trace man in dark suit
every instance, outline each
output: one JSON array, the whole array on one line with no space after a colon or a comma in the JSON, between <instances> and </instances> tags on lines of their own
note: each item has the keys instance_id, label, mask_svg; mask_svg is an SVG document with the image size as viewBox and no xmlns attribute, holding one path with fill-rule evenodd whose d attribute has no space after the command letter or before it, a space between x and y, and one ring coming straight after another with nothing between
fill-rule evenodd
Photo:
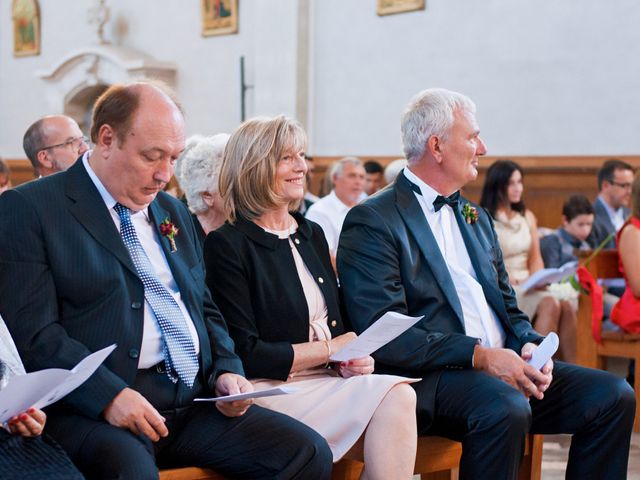
<instances>
[{"instance_id":1,"label":"man in dark suit","mask_svg":"<svg viewBox=\"0 0 640 480\"><path fill-rule=\"evenodd\" d=\"M549 361L539 372L526 361L542 339L518 307L505 268L493 225L488 213L459 196L459 189L477 176L478 157L486 153L475 117L475 105L464 95L440 89L424 90L412 100L402 118L402 134L408 166L390 187L351 210L345 220L338 251L338 269L349 318L358 334L389 310L425 318L375 354L377 371L424 378L416 384L418 427L422 434L443 435L463 442L460 478L479 479L515 479L526 433L574 433L567 474L567 478L625 478L635 396L627 383L607 373Z\"/></svg>"},{"instance_id":2,"label":"man in dark suit","mask_svg":"<svg viewBox=\"0 0 640 480\"><path fill-rule=\"evenodd\" d=\"M48 431L65 449L88 478L158 479L157 463L160 467L191 465L213 468L233 478L328 478L331 468L331 453L325 441L313 431L289 417L240 401L229 403L193 403L194 398L251 391L222 318L205 285L200 245L190 216L183 204L161 191L173 174L174 164L184 148L184 119L178 104L159 87L144 82L110 87L95 104L91 136L95 147L67 171L17 188L0 198L0 311L8 323L28 371L51 367L70 368L91 352L116 342L118 348L86 383L49 410Z\"/></svg>"},{"instance_id":3,"label":"man in dark suit","mask_svg":"<svg viewBox=\"0 0 640 480\"><path fill-rule=\"evenodd\" d=\"M598 172L598 187L599 193L593 205L595 216L593 227L588 241L594 249L609 237L606 248L616 248L616 240L614 234L620 229L630 214L629 206L631 194L631 186L634 176L633 168L628 163L615 159L608 159L602 166Z\"/></svg>"}]
</instances>

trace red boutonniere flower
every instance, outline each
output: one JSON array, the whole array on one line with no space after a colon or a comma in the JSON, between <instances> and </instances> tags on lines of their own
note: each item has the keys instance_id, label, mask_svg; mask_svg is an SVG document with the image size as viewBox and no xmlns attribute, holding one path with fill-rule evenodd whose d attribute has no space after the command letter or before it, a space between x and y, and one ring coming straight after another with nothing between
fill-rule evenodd
<instances>
[{"instance_id":1,"label":"red boutonniere flower","mask_svg":"<svg viewBox=\"0 0 640 480\"><path fill-rule=\"evenodd\" d=\"M462 214L467 224L472 224L472 225L476 223L478 218L478 213L476 208L475 208L468 203L463 206L462 210Z\"/></svg>"},{"instance_id":2,"label":"red boutonniere flower","mask_svg":"<svg viewBox=\"0 0 640 480\"><path fill-rule=\"evenodd\" d=\"M170 223L169 218L165 218L165 219L159 226L161 234L169 240L171 248L172 253L177 251L175 240L175 236L179 234L179 230L171 221Z\"/></svg>"}]
</instances>

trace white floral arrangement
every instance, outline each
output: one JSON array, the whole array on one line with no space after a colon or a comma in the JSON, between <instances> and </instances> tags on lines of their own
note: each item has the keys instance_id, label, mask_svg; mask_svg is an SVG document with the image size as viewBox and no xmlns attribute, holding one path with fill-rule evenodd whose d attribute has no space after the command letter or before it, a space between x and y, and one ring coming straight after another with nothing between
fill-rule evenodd
<instances>
[{"instance_id":1,"label":"white floral arrangement","mask_svg":"<svg viewBox=\"0 0 640 480\"><path fill-rule=\"evenodd\" d=\"M555 283L548 285L548 291L552 296L558 300L577 300L579 293L572 285L571 283L564 281L566 282Z\"/></svg>"}]
</instances>

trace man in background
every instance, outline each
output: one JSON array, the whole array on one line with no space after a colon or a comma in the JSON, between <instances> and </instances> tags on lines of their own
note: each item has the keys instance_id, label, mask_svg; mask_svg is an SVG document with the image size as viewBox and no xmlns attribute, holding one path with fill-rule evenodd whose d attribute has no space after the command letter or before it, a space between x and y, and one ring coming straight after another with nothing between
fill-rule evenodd
<instances>
[{"instance_id":1,"label":"man in background","mask_svg":"<svg viewBox=\"0 0 640 480\"><path fill-rule=\"evenodd\" d=\"M360 159L353 157L344 157L336 162L332 167L329 173L334 186L333 190L327 195L319 200L310 207L306 215L307 218L319 224L322 228L329 247L332 260L335 266L335 259L341 228L348 211L364 198L365 170Z\"/></svg>"},{"instance_id":2,"label":"man in background","mask_svg":"<svg viewBox=\"0 0 640 480\"><path fill-rule=\"evenodd\" d=\"M384 178L384 169L381 164L374 160L370 160L364 163L364 168L366 173L365 188L365 192L367 195L371 195L375 193L384 187L385 183Z\"/></svg>"},{"instance_id":3,"label":"man in background","mask_svg":"<svg viewBox=\"0 0 640 480\"><path fill-rule=\"evenodd\" d=\"M36 176L45 177L54 173L68 169L83 154L88 150L88 139L84 137L78 125L72 118L62 115L52 115L43 117L32 124L25 133L23 139L23 149L33 166Z\"/></svg>"},{"instance_id":4,"label":"man in background","mask_svg":"<svg viewBox=\"0 0 640 480\"><path fill-rule=\"evenodd\" d=\"M609 236L620 230L630 213L629 205L631 194L631 187L634 177L633 167L625 162L615 159L611 159L604 162L597 175L599 193L593 205L595 214L593 228L588 240L591 246L595 248L599 245ZM617 248L614 234L607 243L605 248Z\"/></svg>"}]
</instances>

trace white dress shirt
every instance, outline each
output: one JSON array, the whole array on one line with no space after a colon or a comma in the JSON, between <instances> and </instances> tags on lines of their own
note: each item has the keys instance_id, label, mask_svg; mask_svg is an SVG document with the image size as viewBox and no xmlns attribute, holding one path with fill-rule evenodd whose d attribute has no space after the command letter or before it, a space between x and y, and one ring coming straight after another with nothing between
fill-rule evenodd
<instances>
[{"instance_id":1,"label":"white dress shirt","mask_svg":"<svg viewBox=\"0 0 640 480\"><path fill-rule=\"evenodd\" d=\"M196 354L199 354L199 341L195 327L181 296L179 288L174 279L164 254L156 231L148 214L148 207L138 212L131 212L131 219L138 238L159 280L174 298L183 314L194 344ZM144 315L143 336L138 365L139 370L149 368L164 360L162 334L155 314L145 297L144 308ZM83 163L91 179L95 185L109 211L118 231L120 230L120 219L114 208L117 202L106 189L89 164L88 160L91 152L87 151L82 158Z\"/></svg>"},{"instance_id":2,"label":"white dress shirt","mask_svg":"<svg viewBox=\"0 0 640 480\"><path fill-rule=\"evenodd\" d=\"M321 226L328 244L331 255L335 257L338 245L339 238L343 223L346 216L351 207L345 205L336 195L332 189L331 193L322 198L313 204L306 213L305 218L315 222Z\"/></svg>"},{"instance_id":3,"label":"white dress shirt","mask_svg":"<svg viewBox=\"0 0 640 480\"><path fill-rule=\"evenodd\" d=\"M419 187L421 194L414 192L426 218L453 281L461 304L466 335L479 338L485 347L503 347L506 336L504 330L497 317L486 301L482 287L478 281L453 210L450 206L444 205L437 213L433 206L433 201L440 194L405 167L404 174L411 182Z\"/></svg>"}]
</instances>

